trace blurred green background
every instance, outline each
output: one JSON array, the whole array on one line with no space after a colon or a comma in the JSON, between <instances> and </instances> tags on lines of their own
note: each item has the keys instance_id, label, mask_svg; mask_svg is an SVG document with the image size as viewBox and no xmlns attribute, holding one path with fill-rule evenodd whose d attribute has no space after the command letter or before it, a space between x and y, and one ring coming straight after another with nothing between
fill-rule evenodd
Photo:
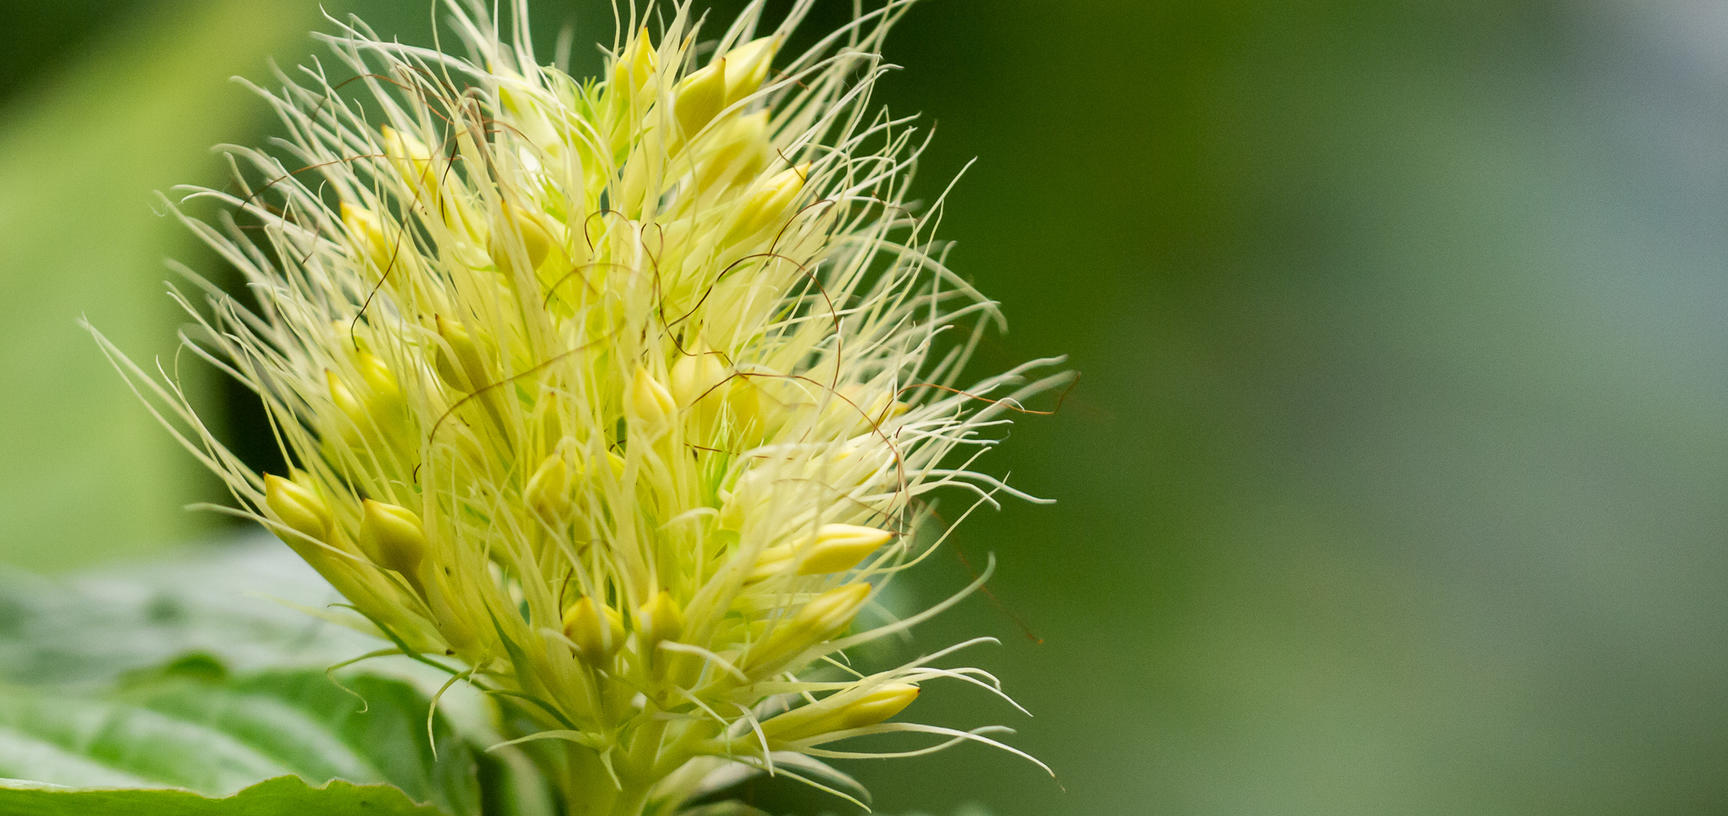
<instances>
[{"instance_id":1,"label":"blurred green background","mask_svg":"<svg viewBox=\"0 0 1728 816\"><path fill-rule=\"evenodd\" d=\"M856 764L886 812L986 801L1001 814L1594 814L1728 813L1728 6L1708 0L1329 0L1091 0L1085 3L932 0L909 15L888 52L908 69L887 80L882 99L940 125L921 182L927 197L977 155L943 222L957 266L1003 303L1014 331L986 350L984 368L1065 351L1085 377L1058 417L1023 421L993 466L1055 507L1014 506L975 521L917 591L945 595L993 551L1001 564L991 590L920 633L925 644L993 632L1004 647L975 654L1038 716L1030 721L978 697L926 695L925 712L955 725L1006 720L1022 730L1012 741L1055 766L1061 786L1008 756L966 747L926 760ZM4 0L0 59L0 561L57 571L223 535L213 520L176 509L214 490L152 425L75 322L82 314L139 355L168 350L177 318L162 292L167 256L210 269L210 258L153 209L153 190L224 180L210 144L255 141L270 131L262 106L225 78L306 60L319 19L315 0ZM325 2L412 42L430 39L430 0ZM611 39L604 2L535 2L546 42L569 20L579 44ZM825 1L820 17L839 20L851 4Z\"/></svg>"}]
</instances>

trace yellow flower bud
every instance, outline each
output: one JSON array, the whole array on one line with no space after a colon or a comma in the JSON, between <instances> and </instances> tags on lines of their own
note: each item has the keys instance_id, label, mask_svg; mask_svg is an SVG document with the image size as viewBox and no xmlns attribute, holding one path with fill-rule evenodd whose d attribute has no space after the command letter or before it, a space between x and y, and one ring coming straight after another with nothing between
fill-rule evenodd
<instances>
[{"instance_id":1,"label":"yellow flower bud","mask_svg":"<svg viewBox=\"0 0 1728 816\"><path fill-rule=\"evenodd\" d=\"M784 39L779 36L770 36L757 39L728 51L721 62L724 66L725 78L725 104L730 105L757 91L766 77L773 59Z\"/></svg>"},{"instance_id":2,"label":"yellow flower bud","mask_svg":"<svg viewBox=\"0 0 1728 816\"><path fill-rule=\"evenodd\" d=\"M660 427L676 412L677 405L669 391L644 366L638 366L629 384L625 402L626 413L633 420L649 428Z\"/></svg>"},{"instance_id":3,"label":"yellow flower bud","mask_svg":"<svg viewBox=\"0 0 1728 816\"><path fill-rule=\"evenodd\" d=\"M612 81L621 89L626 88L633 92L638 91L645 86L657 67L657 55L650 38L649 31L645 25L627 44L612 65Z\"/></svg>"},{"instance_id":4,"label":"yellow flower bud","mask_svg":"<svg viewBox=\"0 0 1728 816\"><path fill-rule=\"evenodd\" d=\"M688 140L706 126L725 105L727 88L725 62L721 59L686 76L675 89L674 109L683 137Z\"/></svg>"},{"instance_id":5,"label":"yellow flower bud","mask_svg":"<svg viewBox=\"0 0 1728 816\"><path fill-rule=\"evenodd\" d=\"M825 639L849 624L868 598L872 588L868 583L859 582L844 585L828 591L807 603L793 619L791 628L812 636L813 640Z\"/></svg>"},{"instance_id":6,"label":"yellow flower bud","mask_svg":"<svg viewBox=\"0 0 1728 816\"><path fill-rule=\"evenodd\" d=\"M737 218L727 235L727 240L734 242L751 236L767 228L780 229L792 212L811 168L810 163L806 162L780 172L748 196L740 208Z\"/></svg>"},{"instance_id":7,"label":"yellow flower bud","mask_svg":"<svg viewBox=\"0 0 1728 816\"><path fill-rule=\"evenodd\" d=\"M700 401L718 404L722 396L715 389L728 375L728 370L718 354L711 351L697 351L678 358L670 372L670 392L678 406L688 408Z\"/></svg>"},{"instance_id":8,"label":"yellow flower bud","mask_svg":"<svg viewBox=\"0 0 1728 816\"><path fill-rule=\"evenodd\" d=\"M766 165L771 152L769 137L770 113L763 110L739 118L709 140L705 140L704 155L701 159L696 177L696 184L699 189L707 189L723 183L729 185L754 176Z\"/></svg>"},{"instance_id":9,"label":"yellow flower bud","mask_svg":"<svg viewBox=\"0 0 1728 816\"><path fill-rule=\"evenodd\" d=\"M360 399L339 378L334 371L326 369L325 374L326 383L332 399L338 409L349 421L363 430L367 427L366 408Z\"/></svg>"},{"instance_id":10,"label":"yellow flower bud","mask_svg":"<svg viewBox=\"0 0 1728 816\"><path fill-rule=\"evenodd\" d=\"M843 524L825 524L819 530L815 539L802 549L785 546L766 548L760 553L750 577L751 581L759 581L775 575L790 573L803 576L841 572L853 567L892 538L892 533L872 527Z\"/></svg>"},{"instance_id":11,"label":"yellow flower bud","mask_svg":"<svg viewBox=\"0 0 1728 816\"><path fill-rule=\"evenodd\" d=\"M406 576L413 576L426 554L428 547L421 521L415 513L403 507L367 499L363 501L363 514L358 543L367 557L380 567L397 571Z\"/></svg>"},{"instance_id":12,"label":"yellow flower bud","mask_svg":"<svg viewBox=\"0 0 1728 816\"><path fill-rule=\"evenodd\" d=\"M819 529L815 542L804 554L798 565L798 574L809 575L840 572L851 568L891 539L893 534L885 530L864 526L844 524L825 524Z\"/></svg>"},{"instance_id":13,"label":"yellow flower bud","mask_svg":"<svg viewBox=\"0 0 1728 816\"><path fill-rule=\"evenodd\" d=\"M833 730L847 730L877 724L893 717L909 706L918 696L919 688L911 683L888 684L841 708L836 714Z\"/></svg>"},{"instance_id":14,"label":"yellow flower bud","mask_svg":"<svg viewBox=\"0 0 1728 816\"><path fill-rule=\"evenodd\" d=\"M617 206L629 213L638 213L651 197L657 198L660 193L659 186L665 182L664 174L666 150L661 148L662 139L656 129L642 135L643 150L635 151L624 167L615 186Z\"/></svg>"},{"instance_id":15,"label":"yellow flower bud","mask_svg":"<svg viewBox=\"0 0 1728 816\"><path fill-rule=\"evenodd\" d=\"M850 623L869 597L872 587L867 583L859 582L844 585L828 591L811 600L792 617L776 626L768 637L752 648L747 658L747 671L757 676L770 674L814 645L830 638Z\"/></svg>"},{"instance_id":16,"label":"yellow flower bud","mask_svg":"<svg viewBox=\"0 0 1728 816\"><path fill-rule=\"evenodd\" d=\"M573 508L572 491L583 475L585 470L573 446L560 446L559 450L547 457L532 473L524 489L524 496L530 508L548 523L557 524L567 519Z\"/></svg>"},{"instance_id":17,"label":"yellow flower bud","mask_svg":"<svg viewBox=\"0 0 1728 816\"><path fill-rule=\"evenodd\" d=\"M396 254L396 242L384 234L378 218L373 212L348 201L342 201L339 206L341 220L360 256L370 261L379 272L390 269Z\"/></svg>"},{"instance_id":18,"label":"yellow flower bud","mask_svg":"<svg viewBox=\"0 0 1728 816\"><path fill-rule=\"evenodd\" d=\"M432 169L431 152L417 137L386 125L380 128L382 146L385 156L409 188L430 195L430 199L421 203L431 205L437 203L438 181Z\"/></svg>"},{"instance_id":19,"label":"yellow flower bud","mask_svg":"<svg viewBox=\"0 0 1728 816\"><path fill-rule=\"evenodd\" d=\"M434 366L441 379L452 388L464 391L471 391L486 384L488 380L485 363L479 348L461 323L435 315L435 329L444 342L438 348Z\"/></svg>"},{"instance_id":20,"label":"yellow flower bud","mask_svg":"<svg viewBox=\"0 0 1728 816\"><path fill-rule=\"evenodd\" d=\"M376 403L394 405L400 400L401 393L398 381L383 360L368 352L362 351L356 355L356 364L363 380L370 390Z\"/></svg>"},{"instance_id":21,"label":"yellow flower bud","mask_svg":"<svg viewBox=\"0 0 1728 816\"><path fill-rule=\"evenodd\" d=\"M315 491L295 481L269 474L264 474L266 506L275 519L296 532L321 542L328 536L331 520L330 509Z\"/></svg>"},{"instance_id":22,"label":"yellow flower bud","mask_svg":"<svg viewBox=\"0 0 1728 816\"><path fill-rule=\"evenodd\" d=\"M501 272L512 277L539 269L554 252L555 240L538 218L524 211L506 206L502 217L494 221L487 242L487 250ZM527 260L527 270L516 269L516 258Z\"/></svg>"},{"instance_id":23,"label":"yellow flower bud","mask_svg":"<svg viewBox=\"0 0 1728 816\"><path fill-rule=\"evenodd\" d=\"M637 632L643 642L639 649L645 654L651 653L654 645L666 640L676 640L682 633L683 623L682 614L676 602L667 591L661 591L637 610L636 617Z\"/></svg>"},{"instance_id":24,"label":"yellow flower bud","mask_svg":"<svg viewBox=\"0 0 1728 816\"><path fill-rule=\"evenodd\" d=\"M908 707L919 695L919 687L906 683L889 683L863 695L850 698L843 694L803 706L770 719L761 725L765 736L780 742L794 742L813 739L828 734L874 725L890 719Z\"/></svg>"},{"instance_id":25,"label":"yellow flower bud","mask_svg":"<svg viewBox=\"0 0 1728 816\"><path fill-rule=\"evenodd\" d=\"M623 646L625 633L620 616L613 608L591 597L579 600L565 612L562 623L565 636L572 642L583 659L592 665L603 665Z\"/></svg>"}]
</instances>

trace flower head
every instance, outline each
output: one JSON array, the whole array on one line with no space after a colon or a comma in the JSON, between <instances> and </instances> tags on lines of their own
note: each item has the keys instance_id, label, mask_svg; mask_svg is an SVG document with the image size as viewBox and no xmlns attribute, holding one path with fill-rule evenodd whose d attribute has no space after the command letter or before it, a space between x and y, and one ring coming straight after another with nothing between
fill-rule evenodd
<instances>
[{"instance_id":1,"label":"flower head","mask_svg":"<svg viewBox=\"0 0 1728 816\"><path fill-rule=\"evenodd\" d=\"M677 802L715 765L731 762L807 775L810 758L855 755L823 746L850 737L897 730L989 743L988 730L956 731L905 719L925 683L946 678L997 688L985 672L934 666L952 650L866 675L838 666L842 650L908 628L946 605L896 620L872 603L883 586L934 548L926 494L951 486L987 503L1005 484L970 467L1017 400L1055 380L1025 381L1034 364L958 389L950 387L997 310L951 270L930 234L940 207L912 208L905 193L921 146L910 123L870 104L882 39L908 3L894 0L795 55L783 52L809 1L770 29L756 3L714 38L683 3L646 25L630 22L598 79L582 81L532 60L520 3L505 22L453 3L466 57L384 42L356 22L329 39L346 81L313 66L266 96L290 131L278 151L232 150L253 184L239 194L196 190L229 213L215 223L185 220L245 276L259 303L249 311L207 286L214 314L188 345L259 395L292 471L257 474L212 437L176 389L121 363L170 408L183 439L231 488L240 509L277 533L403 651L440 664L517 710L532 727L523 737L565 746L571 812L627 812L649 798Z\"/></svg>"}]
</instances>

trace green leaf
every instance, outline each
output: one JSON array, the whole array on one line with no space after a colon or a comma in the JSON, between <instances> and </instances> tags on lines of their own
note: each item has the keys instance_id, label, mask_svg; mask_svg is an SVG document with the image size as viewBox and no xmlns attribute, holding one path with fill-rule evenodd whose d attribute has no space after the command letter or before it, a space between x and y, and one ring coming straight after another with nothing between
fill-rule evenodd
<instances>
[{"instance_id":1,"label":"green leaf","mask_svg":"<svg viewBox=\"0 0 1728 816\"><path fill-rule=\"evenodd\" d=\"M441 716L432 721L438 749L435 757L427 735L428 700L406 682L367 675L344 677L345 690L320 671L275 671L230 678L209 658L184 660L154 676L136 678L117 692L99 698L25 692L0 696L0 776L72 787L181 788L211 797L232 794L261 780L289 775L317 782L336 779L394 785L415 801L432 802L450 813L471 814L480 811L475 749L458 738ZM0 813L11 813L13 792L0 792Z\"/></svg>"},{"instance_id":2,"label":"green leaf","mask_svg":"<svg viewBox=\"0 0 1728 816\"><path fill-rule=\"evenodd\" d=\"M386 785L357 785L339 780L313 788L300 779L290 776L266 780L226 798L209 798L181 790L86 790L45 788L0 790L0 811L10 816L95 816L99 814L125 814L129 816L314 816L349 814L372 816L447 816L447 812L428 805L416 804L399 789Z\"/></svg>"},{"instance_id":3,"label":"green leaf","mask_svg":"<svg viewBox=\"0 0 1728 816\"><path fill-rule=\"evenodd\" d=\"M319 609L340 598L320 577L277 540L258 535L244 544L207 548L178 558L51 579L0 569L0 681L33 685L103 684L126 672L156 666L192 651L214 654L225 664L242 671L287 666L321 668L387 645L378 639L314 617L302 609Z\"/></svg>"}]
</instances>

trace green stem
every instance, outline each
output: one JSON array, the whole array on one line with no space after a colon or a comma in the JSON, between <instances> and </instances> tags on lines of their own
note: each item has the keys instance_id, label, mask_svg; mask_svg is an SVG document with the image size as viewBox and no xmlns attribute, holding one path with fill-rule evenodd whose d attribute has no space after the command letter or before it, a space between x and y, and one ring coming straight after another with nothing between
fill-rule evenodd
<instances>
[{"instance_id":1,"label":"green stem","mask_svg":"<svg viewBox=\"0 0 1728 816\"><path fill-rule=\"evenodd\" d=\"M588 749L576 748L569 754L570 772L564 791L567 816L644 816L650 792L659 778L656 769L668 723L663 720L652 720L631 734L629 749L621 755L615 755L616 782L601 761L599 755Z\"/></svg>"}]
</instances>

